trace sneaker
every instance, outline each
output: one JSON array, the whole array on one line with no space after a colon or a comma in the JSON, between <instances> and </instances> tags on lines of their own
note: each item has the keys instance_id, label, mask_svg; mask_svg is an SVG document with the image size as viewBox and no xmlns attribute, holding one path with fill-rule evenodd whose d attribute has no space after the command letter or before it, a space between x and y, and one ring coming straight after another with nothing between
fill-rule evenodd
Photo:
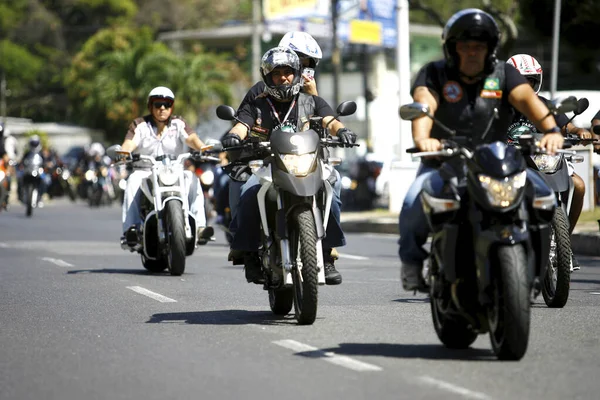
<instances>
[{"instance_id":1,"label":"sneaker","mask_svg":"<svg viewBox=\"0 0 600 400\"><path fill-rule=\"evenodd\" d=\"M207 226L205 227L199 227L197 231L197 242L199 245L203 245L207 243L212 237L214 234L214 230L211 226Z\"/></svg>"},{"instance_id":2,"label":"sneaker","mask_svg":"<svg viewBox=\"0 0 600 400\"><path fill-rule=\"evenodd\" d=\"M245 275L248 283L263 284L265 283L265 280L261 265L261 261L259 257L257 252L248 252L244 255Z\"/></svg>"},{"instance_id":3,"label":"sneaker","mask_svg":"<svg viewBox=\"0 0 600 400\"><path fill-rule=\"evenodd\" d=\"M335 265L335 261L338 257L334 257L333 251L324 250L324 265L325 283L328 285L338 285L342 283L342 277L340 273L336 270ZM336 251L335 255L337 255Z\"/></svg>"},{"instance_id":4,"label":"sneaker","mask_svg":"<svg viewBox=\"0 0 600 400\"><path fill-rule=\"evenodd\" d=\"M406 291L417 291L427 293L429 289L427 284L424 279L422 273L422 266L411 264L407 264L403 263L401 267L401 278L403 289Z\"/></svg>"}]
</instances>

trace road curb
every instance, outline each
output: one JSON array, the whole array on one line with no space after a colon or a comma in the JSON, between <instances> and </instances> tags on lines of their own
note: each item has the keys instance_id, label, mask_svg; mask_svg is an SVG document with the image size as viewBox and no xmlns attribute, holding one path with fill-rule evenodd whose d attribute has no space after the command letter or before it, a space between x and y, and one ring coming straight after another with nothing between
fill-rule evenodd
<instances>
[{"instance_id":1,"label":"road curb","mask_svg":"<svg viewBox=\"0 0 600 400\"><path fill-rule=\"evenodd\" d=\"M393 221L389 217L387 221L359 220L342 221L341 225L344 232L351 233L366 233L399 234L398 227L398 221ZM575 233L571 236L571 244L573 251L577 254L593 256L600 256L600 232L581 232Z\"/></svg>"}]
</instances>

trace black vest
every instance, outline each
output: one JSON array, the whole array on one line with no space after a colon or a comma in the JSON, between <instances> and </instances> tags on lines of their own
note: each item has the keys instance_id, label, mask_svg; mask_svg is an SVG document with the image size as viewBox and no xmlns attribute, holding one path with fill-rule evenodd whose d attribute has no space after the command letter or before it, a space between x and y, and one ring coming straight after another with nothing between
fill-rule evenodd
<instances>
[{"instance_id":1,"label":"black vest","mask_svg":"<svg viewBox=\"0 0 600 400\"><path fill-rule=\"evenodd\" d=\"M442 90L439 94L439 104L435 116L443 124L456 131L457 136L463 136L472 137L474 145L496 141L505 141L508 127L512 115L511 110L502 100L506 88L505 69L504 62L498 62L493 72L471 87L471 99L467 94L466 85L459 79L457 73L448 69L444 61L439 61L434 64L438 80L441 84ZM444 139L450 137L447 133L434 124L431 134L432 138ZM482 136L494 113L496 107L498 111L498 118L493 121L491 129L483 140Z\"/></svg>"},{"instance_id":2,"label":"black vest","mask_svg":"<svg viewBox=\"0 0 600 400\"><path fill-rule=\"evenodd\" d=\"M257 117L249 132L249 136L254 137L260 137L262 141L268 141L271 131L279 126L279 122L273 114L273 112L265 96L259 96L254 100L253 105L257 113ZM295 127L296 131L303 131L308 129L309 123L309 118L314 115L316 106L313 96L299 93L296 101L297 103L287 119L291 121L295 121ZM284 114L279 117L283 118ZM291 105L291 102L287 104Z\"/></svg>"}]
</instances>

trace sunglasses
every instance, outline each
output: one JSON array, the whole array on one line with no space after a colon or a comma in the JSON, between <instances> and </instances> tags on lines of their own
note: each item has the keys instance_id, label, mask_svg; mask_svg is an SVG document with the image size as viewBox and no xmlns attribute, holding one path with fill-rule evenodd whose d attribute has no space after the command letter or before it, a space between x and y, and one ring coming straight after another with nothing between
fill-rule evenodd
<instances>
[{"instance_id":1,"label":"sunglasses","mask_svg":"<svg viewBox=\"0 0 600 400\"><path fill-rule=\"evenodd\" d=\"M164 109L169 109L172 107L173 103L171 102L166 102L162 101L164 102L153 102L153 106L155 109L159 109L164 106L166 108Z\"/></svg>"}]
</instances>

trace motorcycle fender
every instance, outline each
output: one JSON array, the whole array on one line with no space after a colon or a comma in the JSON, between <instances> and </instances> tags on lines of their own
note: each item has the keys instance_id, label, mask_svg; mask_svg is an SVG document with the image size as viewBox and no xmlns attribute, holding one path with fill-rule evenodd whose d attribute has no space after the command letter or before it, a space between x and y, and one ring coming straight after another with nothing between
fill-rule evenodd
<instances>
[{"instance_id":1,"label":"motorcycle fender","mask_svg":"<svg viewBox=\"0 0 600 400\"><path fill-rule=\"evenodd\" d=\"M322 186L322 175L319 166L315 171L304 177L297 177L277 168L273 168L272 172L273 180L279 188L285 191L301 197L308 197L316 195Z\"/></svg>"},{"instance_id":2,"label":"motorcycle fender","mask_svg":"<svg viewBox=\"0 0 600 400\"><path fill-rule=\"evenodd\" d=\"M317 238L321 239L325 236L325 232L323 218L321 209L320 209L316 203L315 199L313 197L313 204L312 209L315 222L315 225L317 233Z\"/></svg>"},{"instance_id":3,"label":"motorcycle fender","mask_svg":"<svg viewBox=\"0 0 600 400\"><path fill-rule=\"evenodd\" d=\"M186 240L192 239L194 235L192 232L188 218L190 214L187 208L187 202L180 197L176 196L169 196L162 200L161 210L164 210L167 202L172 201L177 201L181 203L184 214L185 232ZM164 240L164 228L161 226L162 240ZM164 223L164 217L163 219L161 215L161 219Z\"/></svg>"},{"instance_id":4,"label":"motorcycle fender","mask_svg":"<svg viewBox=\"0 0 600 400\"><path fill-rule=\"evenodd\" d=\"M571 177L569 176L566 162L562 159L560 168L556 172L552 173L541 173L541 175L545 180L550 188L555 192L563 192L568 190L570 186Z\"/></svg>"},{"instance_id":5,"label":"motorcycle fender","mask_svg":"<svg viewBox=\"0 0 600 400\"><path fill-rule=\"evenodd\" d=\"M503 225L499 226L492 226L491 229L482 230L476 233L475 246L476 265L479 288L479 297L482 304L489 303L488 289L492 282L492 275L490 257L490 250L496 245L515 245L521 242L525 244L528 257L529 280L532 284L535 265L531 256L531 239L529 230L516 225Z\"/></svg>"}]
</instances>

